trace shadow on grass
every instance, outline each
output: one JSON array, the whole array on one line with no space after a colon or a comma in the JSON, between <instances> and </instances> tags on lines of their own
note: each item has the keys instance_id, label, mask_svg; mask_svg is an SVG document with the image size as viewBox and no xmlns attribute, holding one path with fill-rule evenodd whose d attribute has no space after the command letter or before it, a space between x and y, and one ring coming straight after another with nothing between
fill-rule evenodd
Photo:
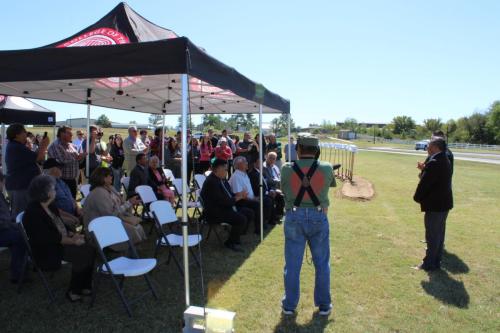
<instances>
[{"instance_id":1,"label":"shadow on grass","mask_svg":"<svg viewBox=\"0 0 500 333\"><path fill-rule=\"evenodd\" d=\"M425 292L445 304L466 309L471 301L463 282L453 279L446 271L440 270L427 273L430 281L422 281L421 284Z\"/></svg>"},{"instance_id":2,"label":"shadow on grass","mask_svg":"<svg viewBox=\"0 0 500 333\"><path fill-rule=\"evenodd\" d=\"M442 263L442 267L452 274L465 274L469 272L469 268L467 264L463 261L456 255L445 250L444 250L443 254Z\"/></svg>"},{"instance_id":3,"label":"shadow on grass","mask_svg":"<svg viewBox=\"0 0 500 333\"><path fill-rule=\"evenodd\" d=\"M334 321L331 317L321 316L316 311L309 322L305 324L298 324L296 321L296 316L286 316L282 314L280 322L276 326L273 331L275 333L304 333L308 332L320 333L324 331L328 324Z\"/></svg>"},{"instance_id":4,"label":"shadow on grass","mask_svg":"<svg viewBox=\"0 0 500 333\"><path fill-rule=\"evenodd\" d=\"M173 263L165 264L168 254L168 250L164 249L159 254L157 266L151 275L155 288L159 294L159 301L149 295L132 305L133 318L128 318L109 279L103 279L98 291L94 308L89 308L88 298L81 303L71 304L63 297L63 291L68 286L70 278L69 270L59 270L50 281L51 288L60 289L53 304L49 306L47 294L37 276L32 274L33 282L24 286L22 293L18 295L15 288L9 285L0 289L0 321L2 325L1 332L28 332L32 331L43 332L107 332L111 331L134 332L180 332L182 328L182 318L185 308L184 284L182 275ZM224 248L214 235L202 243L203 271L205 286L205 294L202 293L200 271L196 265L190 265L190 293L192 305L201 306L220 289L243 264L259 244L259 237L251 233L242 236L243 253L236 253ZM142 278L129 278L125 283L125 293L128 299L132 299L148 290ZM138 246L139 256L143 258L152 257L157 236L153 233L146 241ZM4 269L0 271L0 284L8 280L8 270ZM8 254L2 254L2 262L8 267ZM175 254L181 259L182 249L174 249ZM149 230L150 225L146 222L144 230ZM265 237L272 230L265 231ZM221 233L222 239L228 236ZM191 255L189 263L193 263Z\"/></svg>"}]
</instances>

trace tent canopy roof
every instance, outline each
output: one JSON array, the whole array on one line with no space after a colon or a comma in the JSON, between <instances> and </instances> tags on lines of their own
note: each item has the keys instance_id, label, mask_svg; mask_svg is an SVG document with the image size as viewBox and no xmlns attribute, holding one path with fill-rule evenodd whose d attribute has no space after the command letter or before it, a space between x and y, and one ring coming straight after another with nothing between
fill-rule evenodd
<instances>
[{"instance_id":1,"label":"tent canopy roof","mask_svg":"<svg viewBox=\"0 0 500 333\"><path fill-rule=\"evenodd\" d=\"M161 114L181 114L181 74L189 74L190 112L194 114L219 113L257 113L259 104L263 105L263 113L290 113L289 102L215 59L184 37L178 37L173 31L157 26L143 18L124 3L120 4L96 23L72 36L43 48L0 52L0 93L43 99L84 104L90 101L93 105L141 112Z\"/></svg>"}]
</instances>

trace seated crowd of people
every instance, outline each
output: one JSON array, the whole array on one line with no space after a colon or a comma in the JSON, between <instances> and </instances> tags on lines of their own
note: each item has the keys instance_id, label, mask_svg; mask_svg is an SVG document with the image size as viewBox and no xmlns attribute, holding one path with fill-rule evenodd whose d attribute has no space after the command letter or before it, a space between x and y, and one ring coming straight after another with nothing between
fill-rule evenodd
<instances>
[{"instance_id":1,"label":"seated crowd of people","mask_svg":"<svg viewBox=\"0 0 500 333\"><path fill-rule=\"evenodd\" d=\"M86 228L93 219L103 216L115 216L120 218L131 242L139 243L148 238L141 224L142 218L135 209L141 202L135 191L136 186L149 185L159 200L167 200L175 208L176 198L171 181L159 162L165 157L164 169L169 169L175 178L180 178L181 155L179 131L175 137L163 138L162 129L156 129L154 138L148 137L146 129L137 134L137 129L132 126L128 129L129 136L124 139L118 134L110 136L107 143L102 140L103 133L97 126L91 126L88 149L84 132L77 130L77 137L73 140L73 128L65 126L59 127L56 138L51 144L48 136L36 136L36 140L30 140L31 134L20 124L11 124L7 130L6 164L0 175L0 247L9 247L11 256L10 277L12 283L18 284L26 270L27 249L20 230L15 222L17 215L24 212L22 222L30 243L33 259L42 270L57 270L63 260L71 263L72 271L70 284L66 296L73 303L92 293L92 277L96 254L95 244L91 242ZM260 235L260 176L259 141L258 135L252 140L250 133L245 133L242 141L236 136L229 136L225 129L219 136L210 130L199 141L188 133L188 185L195 174L207 175L199 192L203 204L202 219L209 224L225 223L231 225L228 238L223 244L228 248L235 251L242 251L240 237L253 226L253 232ZM281 144L272 135L263 139L265 161L263 165L263 199L265 227L279 223L283 215L284 199L280 189L280 169L282 154ZM77 202L78 185L86 182L85 171L89 174L88 180L90 191L81 202ZM111 247L115 252L127 251L127 244L118 244ZM129 178L128 187L123 191L122 179L126 174Z\"/></svg>"}]
</instances>

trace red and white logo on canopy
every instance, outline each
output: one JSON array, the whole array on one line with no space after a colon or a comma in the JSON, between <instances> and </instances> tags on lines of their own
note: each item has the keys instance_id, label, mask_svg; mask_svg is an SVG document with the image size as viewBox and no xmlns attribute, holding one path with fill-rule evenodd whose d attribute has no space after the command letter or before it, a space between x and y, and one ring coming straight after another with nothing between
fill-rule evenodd
<instances>
[{"instance_id":1,"label":"red and white logo on canopy","mask_svg":"<svg viewBox=\"0 0 500 333\"><path fill-rule=\"evenodd\" d=\"M213 98L227 100L237 100L238 96L228 90L224 90L215 86L213 86L206 82L201 80L194 77L189 78L189 88L191 92L195 92L204 95L208 98Z\"/></svg>"},{"instance_id":2,"label":"red and white logo on canopy","mask_svg":"<svg viewBox=\"0 0 500 333\"><path fill-rule=\"evenodd\" d=\"M2 95L0 95L0 103L2 103L6 98L6 96Z\"/></svg>"},{"instance_id":3,"label":"red and white logo on canopy","mask_svg":"<svg viewBox=\"0 0 500 333\"><path fill-rule=\"evenodd\" d=\"M72 47L79 47L102 46L109 45L126 44L130 43L129 38L125 35L118 31L110 28L99 28L83 34L61 44L56 46L57 48ZM115 77L103 79L97 81L98 86L105 86L111 88L121 88L129 86L141 80L141 77L123 77L121 78Z\"/></svg>"}]
</instances>

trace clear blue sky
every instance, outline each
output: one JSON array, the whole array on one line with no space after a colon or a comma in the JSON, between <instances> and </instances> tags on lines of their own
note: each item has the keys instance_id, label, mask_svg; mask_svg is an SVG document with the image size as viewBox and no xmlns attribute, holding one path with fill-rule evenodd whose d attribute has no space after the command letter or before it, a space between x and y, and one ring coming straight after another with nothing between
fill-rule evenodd
<instances>
[{"instance_id":1,"label":"clear blue sky","mask_svg":"<svg viewBox=\"0 0 500 333\"><path fill-rule=\"evenodd\" d=\"M251 79L262 83L275 92L291 100L292 114L297 123L302 126L327 120L334 122L350 117L366 122L389 122L395 115L409 115L418 122L431 117L446 119L468 115L477 110L484 110L495 100L500 98L500 0L471 0L410 1L390 0L340 1L238 1L232 0L204 1L130 0L127 4L151 21L186 36L220 60L236 68ZM97 21L116 5L118 1L105 0L69 1L17 1L3 0L0 24L1 50L37 47L62 39ZM41 102L58 112L58 119L85 116L85 106ZM133 120L147 122L147 115L120 111L106 111L112 120L126 122ZM95 118L103 112L96 108L91 115Z\"/></svg>"}]
</instances>

